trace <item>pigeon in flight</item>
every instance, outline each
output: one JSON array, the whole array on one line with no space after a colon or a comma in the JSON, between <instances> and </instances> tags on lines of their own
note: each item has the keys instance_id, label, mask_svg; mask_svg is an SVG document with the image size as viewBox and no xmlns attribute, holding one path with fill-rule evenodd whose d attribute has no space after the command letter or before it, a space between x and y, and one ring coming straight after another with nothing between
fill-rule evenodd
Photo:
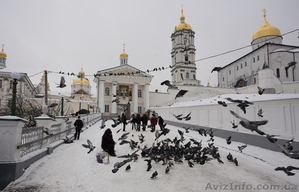
<instances>
[{"instance_id":1,"label":"pigeon in flight","mask_svg":"<svg viewBox=\"0 0 299 192\"><path fill-rule=\"evenodd\" d=\"M151 179L152 179L156 178L158 174L158 172L156 171L152 174Z\"/></svg>"},{"instance_id":2,"label":"pigeon in flight","mask_svg":"<svg viewBox=\"0 0 299 192\"><path fill-rule=\"evenodd\" d=\"M191 111L189 114L184 117L181 117L187 121L191 119L191 115L190 117L191 113Z\"/></svg>"},{"instance_id":3,"label":"pigeon in flight","mask_svg":"<svg viewBox=\"0 0 299 192\"><path fill-rule=\"evenodd\" d=\"M242 150L246 148L247 147L246 143L245 145L239 146L238 147L238 148L242 154Z\"/></svg>"},{"instance_id":4,"label":"pigeon in flight","mask_svg":"<svg viewBox=\"0 0 299 192\"><path fill-rule=\"evenodd\" d=\"M100 129L102 129L106 126L105 123L107 120L108 119L102 119L102 123L100 127Z\"/></svg>"},{"instance_id":5,"label":"pigeon in flight","mask_svg":"<svg viewBox=\"0 0 299 192\"><path fill-rule=\"evenodd\" d=\"M179 97L182 97L189 91L185 90L181 90L176 94L175 99Z\"/></svg>"},{"instance_id":6,"label":"pigeon in flight","mask_svg":"<svg viewBox=\"0 0 299 192\"><path fill-rule=\"evenodd\" d=\"M119 103L120 101L118 97L115 98L117 99L112 100L112 104L114 102Z\"/></svg>"},{"instance_id":7,"label":"pigeon in flight","mask_svg":"<svg viewBox=\"0 0 299 192\"><path fill-rule=\"evenodd\" d=\"M277 139L273 137L277 136L279 135L272 135L266 134L266 138L272 143L276 143L277 141Z\"/></svg>"},{"instance_id":8,"label":"pigeon in flight","mask_svg":"<svg viewBox=\"0 0 299 192\"><path fill-rule=\"evenodd\" d=\"M237 105L244 113L245 115L246 113L246 107L249 107L247 106L254 104L251 102L246 101L248 100L234 100L228 97L229 98L224 98L231 102L238 103L238 105Z\"/></svg>"},{"instance_id":9,"label":"pigeon in flight","mask_svg":"<svg viewBox=\"0 0 299 192\"><path fill-rule=\"evenodd\" d=\"M229 136L226 140L227 144L230 145L231 143L231 136Z\"/></svg>"},{"instance_id":10,"label":"pigeon in flight","mask_svg":"<svg viewBox=\"0 0 299 192\"><path fill-rule=\"evenodd\" d=\"M258 90L258 94L261 95L264 93L265 89L261 88L262 87L257 86Z\"/></svg>"},{"instance_id":11,"label":"pigeon in flight","mask_svg":"<svg viewBox=\"0 0 299 192\"><path fill-rule=\"evenodd\" d=\"M232 121L234 122L230 121L232 125L232 129L233 127L234 129L238 127L238 125L236 125L234 121Z\"/></svg>"},{"instance_id":12,"label":"pigeon in flight","mask_svg":"<svg viewBox=\"0 0 299 192\"><path fill-rule=\"evenodd\" d=\"M250 121L240 116L233 111L230 110L231 114L233 114L235 117L240 119L241 121L239 122L243 127L252 131L256 131L257 133L261 135L265 135L265 133L257 128L259 127L257 126L264 125L268 122L267 120L259 121Z\"/></svg>"},{"instance_id":13,"label":"pigeon in flight","mask_svg":"<svg viewBox=\"0 0 299 192\"><path fill-rule=\"evenodd\" d=\"M166 80L162 82L161 85L165 85L171 88L174 86L172 85L171 84L169 80Z\"/></svg>"},{"instance_id":14,"label":"pigeon in flight","mask_svg":"<svg viewBox=\"0 0 299 192\"><path fill-rule=\"evenodd\" d=\"M297 62L291 62L287 64L289 65L285 67L285 70L288 70L289 67L290 69L290 67L295 65Z\"/></svg>"},{"instance_id":15,"label":"pigeon in flight","mask_svg":"<svg viewBox=\"0 0 299 192\"><path fill-rule=\"evenodd\" d=\"M282 149L284 154L289 157L291 158L298 159L299 159L299 151L295 151L293 152L289 150L285 147L281 145L277 142L275 144Z\"/></svg>"},{"instance_id":16,"label":"pigeon in flight","mask_svg":"<svg viewBox=\"0 0 299 192\"><path fill-rule=\"evenodd\" d=\"M258 116L263 118L263 115L262 115L264 111L261 109L259 109L257 114Z\"/></svg>"},{"instance_id":17,"label":"pigeon in flight","mask_svg":"<svg viewBox=\"0 0 299 192\"><path fill-rule=\"evenodd\" d=\"M82 144L82 146L89 149L88 153L87 151L88 154L95 149L93 148L97 148L95 146L94 147L91 141L87 139L87 144Z\"/></svg>"},{"instance_id":18,"label":"pigeon in flight","mask_svg":"<svg viewBox=\"0 0 299 192\"><path fill-rule=\"evenodd\" d=\"M289 167L279 167L275 168L275 171L284 171L288 176L292 176L296 174L291 172L293 170L299 170L299 168L297 167L291 166L287 166Z\"/></svg>"},{"instance_id":19,"label":"pigeon in flight","mask_svg":"<svg viewBox=\"0 0 299 192\"><path fill-rule=\"evenodd\" d=\"M58 85L57 88L62 88L66 87L65 80L63 76L61 76L61 79L59 84L55 83Z\"/></svg>"},{"instance_id":20,"label":"pigeon in flight","mask_svg":"<svg viewBox=\"0 0 299 192\"><path fill-rule=\"evenodd\" d=\"M57 106L59 104L57 103L50 103L52 104L48 105L48 108L53 108Z\"/></svg>"}]
</instances>

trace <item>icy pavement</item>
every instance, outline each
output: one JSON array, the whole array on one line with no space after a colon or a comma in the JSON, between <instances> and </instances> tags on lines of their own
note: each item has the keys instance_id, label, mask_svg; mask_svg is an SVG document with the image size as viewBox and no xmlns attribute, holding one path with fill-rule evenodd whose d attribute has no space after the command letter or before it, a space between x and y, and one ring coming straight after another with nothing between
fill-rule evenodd
<instances>
[{"instance_id":1,"label":"icy pavement","mask_svg":"<svg viewBox=\"0 0 299 192\"><path fill-rule=\"evenodd\" d=\"M219 148L219 153L224 164L219 164L216 158L202 165L195 163L193 168L189 167L187 161L183 160L183 163L174 163L167 175L165 171L166 166L161 163L152 162L152 169L146 172L147 162L140 155L137 161L129 162L131 169L126 171L126 165L120 168L118 172L112 173L113 165L124 160L124 158L110 157L110 164L101 164L96 161L96 153L102 151L101 146L101 138L106 128L111 128L113 135L115 142L124 133L121 129L120 133L115 133L124 126L121 124L114 128L111 127L112 121L107 121L105 129L100 129L101 121L86 130L81 134L80 139L71 144L64 144L53 151L53 153L43 158L31 165L19 179L9 185L4 191L58 191L62 192L77 191L109 192L113 191L132 192L161 191L165 192L184 191L192 192L205 191L299 191L299 170L294 170L295 176L288 176L282 171L274 171L276 167L287 166L291 165L299 168L299 160L291 159L283 154L248 145L241 153L237 148L245 143L236 143L232 137L232 142L229 146L224 139L215 137L214 145ZM180 137L178 129L184 132L185 140L184 145L192 138L202 142L203 147L208 146L208 137L201 136L197 131L191 131L185 134L185 129L167 125L166 127L172 131L165 136L161 136L158 141L168 138ZM138 141L141 148L145 145L151 147L155 138L155 134L148 129L144 132L131 129L131 124L128 124L126 130L130 132L128 140ZM119 145L119 140L115 148L117 156L130 154L135 151L130 148L128 144ZM87 154L88 150L81 145L86 142L88 138L97 147L89 154ZM237 166L233 163L228 161L226 157L228 153L237 158L239 165ZM145 142L140 144L138 137L142 133L145 137ZM150 178L154 171L158 171L158 176L154 179Z\"/></svg>"}]
</instances>

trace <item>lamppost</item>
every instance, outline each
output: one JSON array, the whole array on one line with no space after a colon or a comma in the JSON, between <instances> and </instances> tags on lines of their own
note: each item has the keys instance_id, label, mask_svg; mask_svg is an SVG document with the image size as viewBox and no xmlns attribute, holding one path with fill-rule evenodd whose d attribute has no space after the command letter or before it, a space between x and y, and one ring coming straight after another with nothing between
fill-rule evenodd
<instances>
[{"instance_id":1,"label":"lamppost","mask_svg":"<svg viewBox=\"0 0 299 192\"><path fill-rule=\"evenodd\" d=\"M15 116L16 108L16 89L17 81L20 77L20 74L17 72L13 72L11 73L11 77L12 77L14 81L13 82L12 100L11 107L11 115L14 116Z\"/></svg>"},{"instance_id":2,"label":"lamppost","mask_svg":"<svg viewBox=\"0 0 299 192\"><path fill-rule=\"evenodd\" d=\"M79 103L79 110L81 110L81 104L82 100L80 98Z\"/></svg>"},{"instance_id":3,"label":"lamppost","mask_svg":"<svg viewBox=\"0 0 299 192\"><path fill-rule=\"evenodd\" d=\"M88 112L89 110L89 102L88 104Z\"/></svg>"},{"instance_id":4,"label":"lamppost","mask_svg":"<svg viewBox=\"0 0 299 192\"><path fill-rule=\"evenodd\" d=\"M95 104L93 104L93 112L94 114L94 110Z\"/></svg>"},{"instance_id":5,"label":"lamppost","mask_svg":"<svg viewBox=\"0 0 299 192\"><path fill-rule=\"evenodd\" d=\"M65 95L63 94L61 94L61 116L65 115L64 114L63 107L64 103L64 99Z\"/></svg>"},{"instance_id":6,"label":"lamppost","mask_svg":"<svg viewBox=\"0 0 299 192\"><path fill-rule=\"evenodd\" d=\"M98 105L96 105L96 114L98 111Z\"/></svg>"}]
</instances>

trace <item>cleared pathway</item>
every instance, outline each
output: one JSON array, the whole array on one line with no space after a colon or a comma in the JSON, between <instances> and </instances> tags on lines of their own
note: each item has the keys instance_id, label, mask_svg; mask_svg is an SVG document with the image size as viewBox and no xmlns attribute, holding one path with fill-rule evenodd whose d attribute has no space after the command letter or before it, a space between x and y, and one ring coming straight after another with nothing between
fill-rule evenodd
<instances>
[{"instance_id":1,"label":"cleared pathway","mask_svg":"<svg viewBox=\"0 0 299 192\"><path fill-rule=\"evenodd\" d=\"M31 165L19 179L9 185L4 191L95 191L116 191L129 192L161 191L165 192L172 191L239 191L299 191L299 171L292 171L297 174L294 176L287 176L284 172L273 170L279 166L286 166L291 165L299 167L299 160L291 159L279 152L275 152L252 146L248 146L244 149L243 153L239 152L237 146L244 145L244 143L236 143L232 137L232 145L227 145L225 140L220 138L215 138L215 144L219 149L220 155L224 164L220 164L217 160L212 160L203 165L195 164L193 168L189 167L186 160L184 163L174 163L170 170L169 174L165 174L165 166L160 163L152 162L153 168L147 172L147 162L140 156L138 160L134 162L130 162L131 167L131 171L125 171L126 164L116 173L112 173L113 165L124 160L124 158L110 157L110 164L99 164L96 160L96 153L101 151L101 138L107 126L112 129L115 142L123 133L122 129L118 134L116 131L122 128L122 124L115 128L111 128L111 121L107 121L105 129L100 129L101 121L100 121L83 132L80 139L72 144L65 144L54 150L54 152ZM155 135L148 130L139 132L131 129L131 125L128 125L126 130L130 132L128 140L132 140L139 141L138 136L142 133L145 137L145 142L139 145L142 149L146 144L150 148L154 141ZM203 147L207 146L209 137L200 136L197 132L192 131L184 134L186 138L184 145L188 142L190 137L202 142ZM117 144L116 149L117 155L124 155L133 153L128 144L121 145ZM179 135L177 130L185 131L184 129L172 126L167 126L171 131L168 135L162 136L159 140L165 139L168 137L172 139ZM87 155L88 149L82 147L82 143L86 143L87 139L91 140L96 147L94 151ZM240 161L238 166L227 160L226 157L229 152ZM158 172L157 179L150 178L154 171Z\"/></svg>"}]
</instances>

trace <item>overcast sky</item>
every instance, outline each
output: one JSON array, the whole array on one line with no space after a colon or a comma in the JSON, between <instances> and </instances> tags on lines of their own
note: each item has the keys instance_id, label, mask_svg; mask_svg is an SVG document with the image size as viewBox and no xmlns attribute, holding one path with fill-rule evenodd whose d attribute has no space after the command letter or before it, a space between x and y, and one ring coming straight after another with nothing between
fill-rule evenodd
<instances>
[{"instance_id":1,"label":"overcast sky","mask_svg":"<svg viewBox=\"0 0 299 192\"><path fill-rule=\"evenodd\" d=\"M91 80L92 92L96 96L93 76L97 71L120 65L119 57L123 50L123 44L126 43L126 52L129 56L129 64L141 70L152 69L156 67L168 67L171 63L171 41L170 37L175 27L180 23L181 9L183 3L185 22L190 24L195 33L196 61L205 58L245 46L250 45L254 32L260 28L263 22L263 8L267 10L267 20L269 24L278 28L283 34L299 28L298 20L299 16L299 0L246 0L242 1L236 0L190 0L186 1L176 0L150 0L145 1L137 0L116 1L82 0L54 0L50 1L26 0L0 0L0 45L5 44L5 52L7 56L7 68L1 71L12 71L25 72L30 76L45 70L58 72L60 71L78 73L82 66L86 75L93 75L87 78ZM217 57L196 62L197 68L197 77L203 85L207 85L208 78L212 87L217 85L217 73L209 73L214 66L224 66L251 51L251 47L245 49ZM166 79L172 80L168 69L163 71L151 73L154 77L151 83L150 90L166 91L166 87L161 86L160 82ZM52 91L70 92L74 76L66 76L67 87L61 90L55 89L61 75L52 73L49 77L50 87ZM299 46L298 31L283 37L283 44ZM33 83L38 84L43 75L39 74L31 77Z\"/></svg>"}]
</instances>

